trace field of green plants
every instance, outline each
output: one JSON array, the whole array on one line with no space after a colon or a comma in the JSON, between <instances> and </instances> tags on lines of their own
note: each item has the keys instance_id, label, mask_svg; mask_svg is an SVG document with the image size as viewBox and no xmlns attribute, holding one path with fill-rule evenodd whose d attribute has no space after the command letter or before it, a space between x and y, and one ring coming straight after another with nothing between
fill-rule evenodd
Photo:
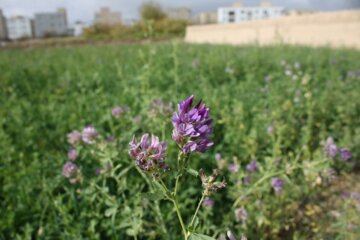
<instances>
[{"instance_id":1,"label":"field of green plants","mask_svg":"<svg viewBox=\"0 0 360 240\"><path fill-rule=\"evenodd\" d=\"M190 45L181 43L162 43L113 46L83 46L79 47L0 50L0 239L187 239L191 240L228 239L360 239L360 188L359 184L360 130L360 52L352 49L339 49L280 46L275 47ZM148 140L146 134L159 136ZM206 106L195 104L201 99Z\"/></svg>"}]
</instances>

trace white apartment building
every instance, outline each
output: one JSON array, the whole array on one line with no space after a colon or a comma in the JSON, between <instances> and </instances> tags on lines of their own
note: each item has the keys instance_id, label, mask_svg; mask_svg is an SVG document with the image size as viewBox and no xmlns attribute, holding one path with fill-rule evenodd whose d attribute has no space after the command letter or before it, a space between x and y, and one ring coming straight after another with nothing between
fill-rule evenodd
<instances>
[{"instance_id":1,"label":"white apartment building","mask_svg":"<svg viewBox=\"0 0 360 240\"><path fill-rule=\"evenodd\" d=\"M8 38L12 40L15 40L27 38L32 38L33 36L32 20L29 18L21 16L14 16L16 17L12 17L8 18L6 22L8 34Z\"/></svg>"},{"instance_id":2,"label":"white apartment building","mask_svg":"<svg viewBox=\"0 0 360 240\"><path fill-rule=\"evenodd\" d=\"M273 7L269 1L263 1L261 5L257 7L244 7L241 3L237 2L233 6L229 7L222 7L218 9L218 23L240 23L238 22L257 20L274 18L279 17L286 15L286 11L284 7Z\"/></svg>"}]
</instances>

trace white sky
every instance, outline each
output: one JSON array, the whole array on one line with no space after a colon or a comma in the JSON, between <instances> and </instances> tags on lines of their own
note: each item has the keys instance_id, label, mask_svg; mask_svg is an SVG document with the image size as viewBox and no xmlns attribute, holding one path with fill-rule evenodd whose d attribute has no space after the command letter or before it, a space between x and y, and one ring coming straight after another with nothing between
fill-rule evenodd
<instances>
[{"instance_id":1,"label":"white sky","mask_svg":"<svg viewBox=\"0 0 360 240\"><path fill-rule=\"evenodd\" d=\"M134 19L138 17L138 8L143 1L144 0L0 0L0 7L7 17L14 15L24 15L32 18L35 12L45 12L54 11L59 7L63 7L67 9L69 22L72 23L79 20L91 23L95 12L101 7L109 7L113 10L122 12L123 19ZM273 5L282 6L289 8L303 8L327 11L332 10L356 8L360 8L360 0L272 0ZM164 7L183 7L183 6L191 8L194 14L203 11L213 11L222 6L230 6L235 0L157 0ZM261 0L243 0L243 4L249 6L258 5Z\"/></svg>"}]
</instances>

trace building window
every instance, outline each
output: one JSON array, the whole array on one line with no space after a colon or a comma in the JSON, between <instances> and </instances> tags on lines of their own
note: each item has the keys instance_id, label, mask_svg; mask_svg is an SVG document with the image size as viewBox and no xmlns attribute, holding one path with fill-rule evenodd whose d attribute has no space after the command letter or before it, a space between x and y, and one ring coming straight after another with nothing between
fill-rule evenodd
<instances>
[{"instance_id":1,"label":"building window","mask_svg":"<svg viewBox=\"0 0 360 240\"><path fill-rule=\"evenodd\" d=\"M230 22L235 22L235 12L234 11L230 11L228 14L229 23Z\"/></svg>"}]
</instances>

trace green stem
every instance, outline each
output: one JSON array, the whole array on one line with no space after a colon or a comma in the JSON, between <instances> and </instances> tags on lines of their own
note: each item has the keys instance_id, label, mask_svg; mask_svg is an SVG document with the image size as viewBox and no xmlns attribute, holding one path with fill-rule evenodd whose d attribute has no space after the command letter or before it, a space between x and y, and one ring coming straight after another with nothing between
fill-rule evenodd
<instances>
[{"instance_id":1,"label":"green stem","mask_svg":"<svg viewBox=\"0 0 360 240\"><path fill-rule=\"evenodd\" d=\"M202 196L199 202L196 210L191 221L190 226L192 226L194 222L200 208L205 198L205 194L202 194Z\"/></svg>"},{"instance_id":2,"label":"green stem","mask_svg":"<svg viewBox=\"0 0 360 240\"><path fill-rule=\"evenodd\" d=\"M236 199L235 203L234 201L233 207L236 207L241 200L246 196L250 194L257 186L266 180L272 177L279 175L288 171L294 171L292 170L301 169L305 167L302 165L296 165L298 166L294 166L281 171L275 172L265 176L257 181L245 194ZM327 158L326 160L315 163L310 166L315 166L323 163L328 161Z\"/></svg>"},{"instance_id":3,"label":"green stem","mask_svg":"<svg viewBox=\"0 0 360 240\"><path fill-rule=\"evenodd\" d=\"M171 200L173 203L176 210L179 221L182 228L183 233L184 237L185 240L187 240L188 239L186 227L185 226L180 212L177 202L175 198L171 199Z\"/></svg>"}]
</instances>

